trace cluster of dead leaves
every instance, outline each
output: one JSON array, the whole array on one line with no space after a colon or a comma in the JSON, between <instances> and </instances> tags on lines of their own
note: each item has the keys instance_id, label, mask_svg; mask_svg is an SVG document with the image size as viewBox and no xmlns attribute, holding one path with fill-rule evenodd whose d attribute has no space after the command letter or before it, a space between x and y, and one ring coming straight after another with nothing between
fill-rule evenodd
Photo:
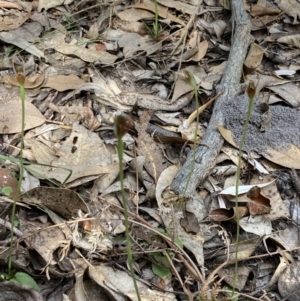
<instances>
[{"instance_id":1,"label":"cluster of dead leaves","mask_svg":"<svg viewBox=\"0 0 300 301\"><path fill-rule=\"evenodd\" d=\"M127 273L107 266L105 262L124 255L123 216L120 201L121 184L118 178L119 171L115 139L113 132L115 114L122 112L132 113L134 127L123 139L126 149L124 155L125 187L128 204L134 220L139 220L136 213L150 221L153 228L164 227L172 240L178 239L194 256L201 271L188 272L178 265L182 277L197 279L214 279L214 264L231 263L235 260L236 246L228 241L228 235L224 230L230 221L236 222L235 201L235 175L238 161L236 145L227 129L220 129L225 139L233 146L225 145L217 160L217 164L211 175L188 200L182 202L169 188L185 155L185 146L194 147L194 134L197 130L196 144L200 143L207 127L214 89L226 67L226 59L230 48L231 24L226 15L230 13L227 1L188 1L159 0L157 5L160 28L160 35L154 40L144 23L151 27L156 13L154 2L149 0L132 2L110 1L100 6L78 1L42 0L38 2L0 2L0 38L3 43L1 70L23 72L26 76L25 131L25 150L26 170L18 209L19 231L15 239L22 238L14 260L14 265L32 275L43 271L49 280L55 276L68 279L68 285L86 301L85 293L94 289L105 295L105 291L120 301L120 295L136 301L135 291ZM276 4L271 1L260 1L252 5L245 4L252 22L253 39L244 63L244 75L257 83L257 95L270 105L281 103L295 109L300 104L300 91L295 82L299 68L299 24L300 8L295 0L279 0ZM282 249L289 250L299 247L299 240L295 238L296 226L290 225L278 231L274 231L274 223L290 217L288 203L282 199L271 173L280 168L269 161L289 167L298 167L298 150L292 149L292 153L254 158L245 158L243 165L244 174L250 174L252 164L259 174L251 177L249 185L239 185L239 223L244 232L238 251L238 259L246 260L255 253L262 240L265 244L271 240ZM145 255L154 248L167 248L170 243L167 238L152 231L148 222L132 228L132 233L137 242L133 247L136 254L143 251L145 257L136 255L136 270L139 275L166 292L153 289L140 281L139 286L143 299L175 300L173 272L164 255ZM18 156L22 113L17 89L19 85L12 73L4 73L2 77L0 100L0 133L3 142L0 153L13 157ZM282 269L291 258L285 254L279 267L268 261L269 273L258 267L240 267L237 288L247 292L252 282L252 291L264 287L273 289ZM10 174L19 170L16 164L4 163L0 173L0 188L11 187L8 197L13 198L17 192L16 182ZM198 86L201 108L195 111L195 105L189 105L194 95L192 86L185 77L186 72L192 73ZM217 272L224 282L233 285L234 269L230 266ZM183 250L173 245L185 264L191 260ZM225 222L222 231L210 226L213 220ZM20 54L7 58L12 46L24 51ZM70 300L74 297L65 287L60 293ZM158 277L155 267L164 268L165 276ZM64 188L42 187L49 183L64 186ZM0 217L4 222L8 212L3 209ZM3 204L11 203L9 198L2 196ZM2 258L7 258L8 253L5 248L1 253ZM197 113L201 116L199 125L195 120ZM6 240L9 229L0 237ZM93 264L87 265L84 256ZM92 295L88 300L96 300ZM72 274L76 281L72 283Z\"/></svg>"}]
</instances>

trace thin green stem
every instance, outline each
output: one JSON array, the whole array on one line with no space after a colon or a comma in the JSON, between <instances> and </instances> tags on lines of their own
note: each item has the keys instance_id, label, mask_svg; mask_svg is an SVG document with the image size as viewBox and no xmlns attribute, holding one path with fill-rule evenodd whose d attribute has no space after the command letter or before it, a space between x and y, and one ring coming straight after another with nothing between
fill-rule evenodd
<instances>
[{"instance_id":1,"label":"thin green stem","mask_svg":"<svg viewBox=\"0 0 300 301\"><path fill-rule=\"evenodd\" d=\"M11 225L10 246L9 251L8 266L8 279L10 279L13 277L12 272L12 265L13 245L14 227L16 208L16 203L19 197L19 193L21 192L21 187L23 179L24 171L23 158L24 140L25 118L25 91L24 84L20 84L20 94L22 111L21 130L21 139L20 154L20 158L19 162L20 166L20 170L18 183L17 190L17 195L15 196L12 208L11 219Z\"/></svg>"},{"instance_id":2,"label":"thin green stem","mask_svg":"<svg viewBox=\"0 0 300 301\"><path fill-rule=\"evenodd\" d=\"M236 287L236 286L238 275L238 259L239 239L240 231L239 220L238 201L239 181L241 169L241 163L242 151L245 140L248 127L252 110L253 110L254 102L254 95L251 97L249 97L249 101L246 119L245 124L243 130L242 137L239 146L238 159L238 163L236 177L235 198L235 211L237 224L236 233L236 240L235 261L235 274L233 288L232 293L233 295Z\"/></svg>"},{"instance_id":3,"label":"thin green stem","mask_svg":"<svg viewBox=\"0 0 300 301\"><path fill-rule=\"evenodd\" d=\"M155 39L157 38L159 34L158 19L158 7L157 0L154 0L155 6L155 18L154 31Z\"/></svg>"},{"instance_id":4,"label":"thin green stem","mask_svg":"<svg viewBox=\"0 0 300 301\"><path fill-rule=\"evenodd\" d=\"M127 258L130 270L138 300L141 301L141 299L136 279L133 267L133 263L131 245L131 239L129 233L128 213L128 209L126 199L124 187L124 182L123 161L123 152L124 150L122 138L119 134L117 137L118 149L118 155L119 163L120 175L121 193L122 201L124 209L125 227L126 244L127 254Z\"/></svg>"},{"instance_id":5,"label":"thin green stem","mask_svg":"<svg viewBox=\"0 0 300 301\"><path fill-rule=\"evenodd\" d=\"M197 113L196 118L196 128L194 132L193 151L193 157L191 169L189 173L185 188L183 194L184 197L187 190L194 168L196 157L196 149L197 137L197 133L199 122L199 116L198 112L199 108L198 91L198 87L196 81L194 77L190 72L186 71L185 74L189 82L193 88L194 96L195 96Z\"/></svg>"}]
</instances>

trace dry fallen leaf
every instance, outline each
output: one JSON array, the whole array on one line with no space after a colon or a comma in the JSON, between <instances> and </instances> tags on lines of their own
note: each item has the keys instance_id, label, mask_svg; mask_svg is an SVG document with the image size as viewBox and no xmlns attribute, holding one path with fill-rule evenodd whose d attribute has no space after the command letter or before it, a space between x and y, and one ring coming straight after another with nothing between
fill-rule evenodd
<instances>
[{"instance_id":1,"label":"dry fallen leaf","mask_svg":"<svg viewBox=\"0 0 300 301\"><path fill-rule=\"evenodd\" d=\"M84 80L80 79L78 76L74 75L70 74L72 75L58 75L46 78L45 82L43 83L43 87L49 87L61 92L61 91L72 90L76 89L83 84L84 84Z\"/></svg>"},{"instance_id":2,"label":"dry fallen leaf","mask_svg":"<svg viewBox=\"0 0 300 301\"><path fill-rule=\"evenodd\" d=\"M172 21L182 25L185 25L184 21L183 21L175 16L169 12L168 13L168 9L160 5L158 5L158 13L159 17L166 19L170 19ZM154 2L147 0L146 0L142 3L140 3L133 5L127 7L130 8L135 8L142 9L153 12L155 15L155 7Z\"/></svg>"},{"instance_id":3,"label":"dry fallen leaf","mask_svg":"<svg viewBox=\"0 0 300 301\"><path fill-rule=\"evenodd\" d=\"M195 6L188 3L182 1L166 0L157 0L157 2L164 6L169 8L173 8L183 13L186 13L192 15L195 13Z\"/></svg>"},{"instance_id":4,"label":"dry fallen leaf","mask_svg":"<svg viewBox=\"0 0 300 301\"><path fill-rule=\"evenodd\" d=\"M0 40L1 40L7 43L15 45L27 52L32 54L36 56L40 59L45 57L44 52L39 49L34 45L28 41L28 40L21 37L17 36L11 31L9 32L0 32Z\"/></svg>"},{"instance_id":5,"label":"dry fallen leaf","mask_svg":"<svg viewBox=\"0 0 300 301\"><path fill-rule=\"evenodd\" d=\"M278 0L277 3L278 7L285 13L292 17L294 20L293 19L293 24L296 24L298 15L300 18L300 5L297 1L291 0Z\"/></svg>"},{"instance_id":6,"label":"dry fallen leaf","mask_svg":"<svg viewBox=\"0 0 300 301\"><path fill-rule=\"evenodd\" d=\"M43 9L47 11L49 9L63 4L65 0L40 0L39 3L38 8L38 12L41 12Z\"/></svg>"},{"instance_id":7,"label":"dry fallen leaf","mask_svg":"<svg viewBox=\"0 0 300 301\"><path fill-rule=\"evenodd\" d=\"M90 265L88 269L88 274L90 278L100 286L106 289L108 287L113 289L109 292L114 298L114 299L118 300L120 295L125 297L133 301L138 300L136 296L136 292L133 283L132 278L125 271L117 270L105 264L101 264L96 266ZM143 283L139 281L137 283L141 297L143 301L161 300L170 301L175 301L176 297L174 293L160 291L151 289Z\"/></svg>"},{"instance_id":8,"label":"dry fallen leaf","mask_svg":"<svg viewBox=\"0 0 300 301\"><path fill-rule=\"evenodd\" d=\"M80 209L82 212L86 213L90 212L86 204L80 196L75 192L73 190L61 188L47 187L40 186L33 189L24 193L20 197L20 201L32 204L40 205L49 209L57 214L61 217L67 220L77 217L78 210Z\"/></svg>"},{"instance_id":9,"label":"dry fallen leaf","mask_svg":"<svg viewBox=\"0 0 300 301\"><path fill-rule=\"evenodd\" d=\"M59 227L49 228L52 224L48 222L47 223L43 223L37 219L33 221L28 221L20 217L19 221L20 225L20 229L23 233L25 237L24 236L24 241L43 258L43 262L49 264L54 265L58 262L53 258L53 253L60 247L62 247L66 239L66 238L62 231ZM36 230L39 229L39 231Z\"/></svg>"},{"instance_id":10,"label":"dry fallen leaf","mask_svg":"<svg viewBox=\"0 0 300 301\"><path fill-rule=\"evenodd\" d=\"M74 45L70 45L66 44L64 45L59 45L55 47L55 50L61 53L68 55L74 55L80 58L84 61L87 62L94 63L98 62L104 64L110 64L114 63L117 58L117 56L111 54L105 51L98 51L81 47Z\"/></svg>"},{"instance_id":11,"label":"dry fallen leaf","mask_svg":"<svg viewBox=\"0 0 300 301\"><path fill-rule=\"evenodd\" d=\"M288 150L278 151L274 149L268 148L267 147L266 154L264 154L264 157L272 162L285 167L297 169L300 169L300 160L299 162L300 154L300 149L294 145L291 144Z\"/></svg>"},{"instance_id":12,"label":"dry fallen leaf","mask_svg":"<svg viewBox=\"0 0 300 301\"><path fill-rule=\"evenodd\" d=\"M232 135L231 131L219 125L217 125L218 129L222 136L228 143L237 148L238 148L238 144L237 146L236 144L232 136Z\"/></svg>"},{"instance_id":13,"label":"dry fallen leaf","mask_svg":"<svg viewBox=\"0 0 300 301\"><path fill-rule=\"evenodd\" d=\"M265 187L261 187L261 193L262 195L270 200L271 208L270 213L266 214L265 216L272 221L282 218L289 218L290 216L289 210L282 199L279 192L275 181L272 184ZM256 176L251 180L251 184L261 185L260 184L261 182L260 177ZM269 181L274 179L271 175L265 175L263 181Z\"/></svg>"},{"instance_id":14,"label":"dry fallen leaf","mask_svg":"<svg viewBox=\"0 0 300 301\"><path fill-rule=\"evenodd\" d=\"M1 108L0 113L0 133L3 134L13 133L17 133L21 132L21 123L22 117L21 102L20 97L8 94L3 94L5 95L0 95L0 104ZM37 127L41 125L45 122L45 118L35 106L30 102L25 100L25 130L31 129Z\"/></svg>"},{"instance_id":15,"label":"dry fallen leaf","mask_svg":"<svg viewBox=\"0 0 300 301\"><path fill-rule=\"evenodd\" d=\"M29 19L33 14L33 12L29 13L19 12L15 10L13 16L5 17L0 17L0 31L9 31L15 29L19 27Z\"/></svg>"},{"instance_id":16,"label":"dry fallen leaf","mask_svg":"<svg viewBox=\"0 0 300 301\"><path fill-rule=\"evenodd\" d=\"M79 178L86 177L92 175L98 175L117 171L119 170L117 162L113 162L111 154L104 143L96 133L91 132L77 122L73 122L73 129L71 134L62 144L60 149L55 152L55 158L50 162L44 162L43 156L38 156L42 159L37 163L43 163L50 164L52 167L31 165L29 170L39 177L45 178L46 177L53 178L62 183L64 182L69 174L67 169L72 170L72 174L67 183L71 182ZM40 151L38 149L34 151Z\"/></svg>"},{"instance_id":17,"label":"dry fallen leaf","mask_svg":"<svg viewBox=\"0 0 300 301\"><path fill-rule=\"evenodd\" d=\"M138 132L138 138L136 139L137 145L137 153L146 157L146 160L144 165L146 169L156 182L160 176L163 171L168 167L168 163L162 152L162 151L158 145L153 139L147 132L146 129L151 116L151 112L147 111L143 111L145 112L140 116L140 122L136 124L136 128Z\"/></svg>"},{"instance_id":18,"label":"dry fallen leaf","mask_svg":"<svg viewBox=\"0 0 300 301\"><path fill-rule=\"evenodd\" d=\"M268 15L274 14L276 15L280 14L280 10L275 7L271 7L271 6L268 7L255 4L251 6L251 16L254 17Z\"/></svg>"},{"instance_id":19,"label":"dry fallen leaf","mask_svg":"<svg viewBox=\"0 0 300 301\"><path fill-rule=\"evenodd\" d=\"M210 214L209 212L209 217L218 222L225 221L229 221L236 222L237 216L235 207L230 207L232 208L219 208L211 210ZM247 207L245 206L241 206L239 207L238 208L238 213L239 218L244 217L242 216L247 216L249 215L249 211Z\"/></svg>"},{"instance_id":20,"label":"dry fallen leaf","mask_svg":"<svg viewBox=\"0 0 300 301\"><path fill-rule=\"evenodd\" d=\"M247 197L249 200L248 204L247 202L247 207L249 208L249 212L251 216L258 215L266 214L270 213L270 207L271 209L270 203L270 199L265 197L261 194L261 190L258 186L253 186L247 193Z\"/></svg>"},{"instance_id":21,"label":"dry fallen leaf","mask_svg":"<svg viewBox=\"0 0 300 301\"><path fill-rule=\"evenodd\" d=\"M35 74L31 76L27 76L25 77L24 88L29 89L37 88L41 86L43 83L45 79L45 75L44 71L40 74ZM20 85L16 77L13 77L8 75L4 75L3 78L4 82L9 85L17 86L19 87Z\"/></svg>"},{"instance_id":22,"label":"dry fallen leaf","mask_svg":"<svg viewBox=\"0 0 300 301\"><path fill-rule=\"evenodd\" d=\"M246 58L244 62L245 67L246 67L249 69L253 70L259 66L260 65L263 58L264 50L258 45L254 43L252 43L249 50Z\"/></svg>"},{"instance_id":23,"label":"dry fallen leaf","mask_svg":"<svg viewBox=\"0 0 300 301\"><path fill-rule=\"evenodd\" d=\"M205 40L198 44L197 47L198 50L189 60L193 61L198 62L206 55L208 48L208 42Z\"/></svg>"}]
</instances>

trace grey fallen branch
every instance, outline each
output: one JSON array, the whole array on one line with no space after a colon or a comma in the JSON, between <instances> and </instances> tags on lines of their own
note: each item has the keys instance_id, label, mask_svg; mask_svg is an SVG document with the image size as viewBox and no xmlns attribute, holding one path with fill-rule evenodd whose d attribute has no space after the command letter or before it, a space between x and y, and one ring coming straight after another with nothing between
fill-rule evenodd
<instances>
[{"instance_id":1,"label":"grey fallen branch","mask_svg":"<svg viewBox=\"0 0 300 301\"><path fill-rule=\"evenodd\" d=\"M190 172L193 165L193 155L191 151L184 165L178 172L171 185L171 189L180 195L187 197L193 193L198 185L207 177L215 166L216 158L220 151L224 141L217 128L216 125L220 125L224 126L224 116L221 109L222 105L237 95L241 89L240 80L242 72L243 63L246 55L250 39L251 24L244 7L243 1L237 0L232 0L231 5L233 22L235 30L232 44L226 68L221 81L217 88L217 93L224 91L224 92L215 104L210 122L205 135L201 144L196 151L196 159L194 164L194 168L187 187L186 187Z\"/></svg>"}]
</instances>

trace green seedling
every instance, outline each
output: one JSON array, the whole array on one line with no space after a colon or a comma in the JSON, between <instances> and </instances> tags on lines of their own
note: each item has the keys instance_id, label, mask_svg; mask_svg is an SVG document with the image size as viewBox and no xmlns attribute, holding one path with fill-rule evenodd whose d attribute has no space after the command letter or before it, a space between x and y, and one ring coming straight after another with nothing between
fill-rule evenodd
<instances>
[{"instance_id":1,"label":"green seedling","mask_svg":"<svg viewBox=\"0 0 300 301\"><path fill-rule=\"evenodd\" d=\"M171 275L172 275L171 268L171 266L165 254L163 252L162 254L157 252L150 255L156 262L157 263L153 262L152 265L152 269L153 273L159 277L159 278L164 279ZM178 238L176 238L175 241L176 245L177 245L182 248L183 248L183 242ZM156 230L168 237L170 237L168 233L163 229L159 228ZM171 259L175 258L174 257L174 253L169 250L165 250ZM154 231L153 234L155 234Z\"/></svg>"},{"instance_id":2,"label":"green seedling","mask_svg":"<svg viewBox=\"0 0 300 301\"><path fill-rule=\"evenodd\" d=\"M1 189L1 193L6 196L9 196L12 192L13 191L12 187L8 186L6 186Z\"/></svg>"},{"instance_id":3,"label":"green seedling","mask_svg":"<svg viewBox=\"0 0 300 301\"><path fill-rule=\"evenodd\" d=\"M10 281L22 284L24 284L38 291L40 291L40 289L37 284L35 280L29 275L23 272L17 272L10 280Z\"/></svg>"},{"instance_id":4,"label":"green seedling","mask_svg":"<svg viewBox=\"0 0 300 301\"><path fill-rule=\"evenodd\" d=\"M150 34L153 39L155 40L159 37L162 32L162 30L160 30L158 20L158 7L157 0L154 0L155 10L155 18L154 22L152 26L152 28L146 24L146 23L143 19L142 21L144 25Z\"/></svg>"},{"instance_id":5,"label":"green seedling","mask_svg":"<svg viewBox=\"0 0 300 301\"><path fill-rule=\"evenodd\" d=\"M125 227L126 245L127 255L127 259L134 285L137 297L139 301L141 301L141 299L133 267L132 251L131 246L131 239L129 233L128 210L125 193L124 186L123 158L124 147L122 137L129 131L132 126L132 121L129 116L119 115L115 117L114 123L115 129L115 133L117 140L117 148L119 164L119 168L120 172L119 172L121 188L121 196L124 209L124 214L125 222L124 220Z\"/></svg>"}]
</instances>

